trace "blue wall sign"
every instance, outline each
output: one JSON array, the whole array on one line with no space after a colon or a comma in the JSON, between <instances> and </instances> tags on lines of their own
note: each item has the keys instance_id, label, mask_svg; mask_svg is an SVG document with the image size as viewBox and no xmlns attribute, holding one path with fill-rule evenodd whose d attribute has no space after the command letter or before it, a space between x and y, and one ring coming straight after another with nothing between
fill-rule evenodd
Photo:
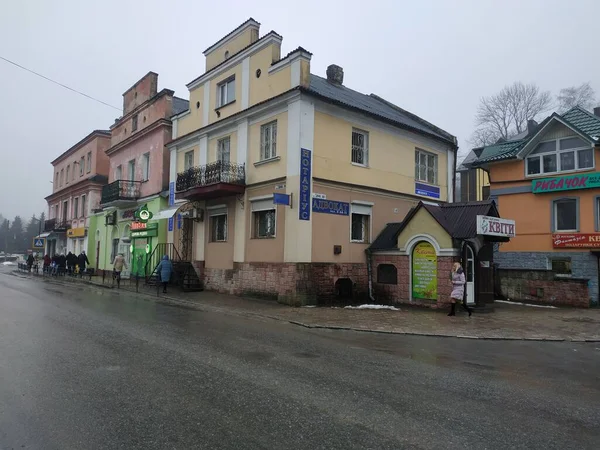
<instances>
[{"instance_id":1,"label":"blue wall sign","mask_svg":"<svg viewBox=\"0 0 600 450\"><path fill-rule=\"evenodd\" d=\"M313 198L312 203L312 212L331 214L347 216L349 215L350 205L349 203L331 200Z\"/></svg>"},{"instance_id":2,"label":"blue wall sign","mask_svg":"<svg viewBox=\"0 0 600 450\"><path fill-rule=\"evenodd\" d=\"M177 228L180 229L182 228L182 216L183 215L179 214L177 216Z\"/></svg>"},{"instance_id":3,"label":"blue wall sign","mask_svg":"<svg viewBox=\"0 0 600 450\"><path fill-rule=\"evenodd\" d=\"M285 205L290 206L291 204L291 196L287 194L278 193L274 193L273 196L273 204L278 205Z\"/></svg>"},{"instance_id":4,"label":"blue wall sign","mask_svg":"<svg viewBox=\"0 0 600 450\"><path fill-rule=\"evenodd\" d=\"M311 161L312 155L311 150L302 148L300 158L300 178L299 211L299 220L310 220L311 200Z\"/></svg>"},{"instance_id":5,"label":"blue wall sign","mask_svg":"<svg viewBox=\"0 0 600 450\"><path fill-rule=\"evenodd\" d=\"M440 198L440 188L438 187L416 182L415 185L415 194L428 197L438 199Z\"/></svg>"},{"instance_id":6,"label":"blue wall sign","mask_svg":"<svg viewBox=\"0 0 600 450\"><path fill-rule=\"evenodd\" d=\"M169 185L169 206L173 206L175 202L175 182L170 182Z\"/></svg>"},{"instance_id":7,"label":"blue wall sign","mask_svg":"<svg viewBox=\"0 0 600 450\"><path fill-rule=\"evenodd\" d=\"M172 215L168 220L168 230L169 232L173 231L174 227L174 218Z\"/></svg>"}]
</instances>

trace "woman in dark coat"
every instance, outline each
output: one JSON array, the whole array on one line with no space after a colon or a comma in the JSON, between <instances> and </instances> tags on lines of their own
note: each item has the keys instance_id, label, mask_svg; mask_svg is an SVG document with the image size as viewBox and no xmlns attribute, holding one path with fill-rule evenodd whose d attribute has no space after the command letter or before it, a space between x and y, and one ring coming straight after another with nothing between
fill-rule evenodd
<instances>
[{"instance_id":1,"label":"woman in dark coat","mask_svg":"<svg viewBox=\"0 0 600 450\"><path fill-rule=\"evenodd\" d=\"M89 265L89 261L86 254L85 255L85 251L82 251L78 258L79 271L80 275L84 273L86 269L86 265Z\"/></svg>"},{"instance_id":2,"label":"woman in dark coat","mask_svg":"<svg viewBox=\"0 0 600 450\"><path fill-rule=\"evenodd\" d=\"M161 262L158 265L156 269L158 275L163 286L163 293L167 293L167 285L170 280L173 269L172 264L167 255L164 255Z\"/></svg>"}]
</instances>

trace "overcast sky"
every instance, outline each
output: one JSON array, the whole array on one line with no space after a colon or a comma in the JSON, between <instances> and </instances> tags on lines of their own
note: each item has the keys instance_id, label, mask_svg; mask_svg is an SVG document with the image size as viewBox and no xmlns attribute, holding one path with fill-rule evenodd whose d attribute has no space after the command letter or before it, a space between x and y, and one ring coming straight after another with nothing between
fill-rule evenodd
<instances>
[{"instance_id":1,"label":"overcast sky","mask_svg":"<svg viewBox=\"0 0 600 450\"><path fill-rule=\"evenodd\" d=\"M344 84L363 93L376 93L457 136L463 153L468 147L467 140L473 130L473 118L480 97L490 95L514 81L533 82L550 91L588 81L600 95L600 27L600 0L423 0L419 1L385 0L331 2L307 0L301 2L224 0L209 2L201 0L139 1L23 0L3 3L0 18L0 55L117 107L122 107L122 93L151 69L159 74L159 88L172 88L178 96L189 98L185 84L204 72L203 50L250 17L261 23L261 36L273 29L284 37L282 55L300 45L312 52L311 72L324 76L327 65L334 63L344 67ZM43 198L51 193L52 168L50 162L94 129L107 129L120 112L50 83L0 60L0 128L2 160L0 167L0 214L10 218L17 214L28 217L47 208Z\"/></svg>"}]
</instances>

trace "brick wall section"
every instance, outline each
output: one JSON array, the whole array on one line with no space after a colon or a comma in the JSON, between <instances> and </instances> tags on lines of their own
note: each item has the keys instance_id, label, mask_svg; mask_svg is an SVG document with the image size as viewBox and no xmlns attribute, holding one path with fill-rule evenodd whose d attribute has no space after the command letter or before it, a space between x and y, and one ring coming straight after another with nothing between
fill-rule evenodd
<instances>
[{"instance_id":1,"label":"brick wall section","mask_svg":"<svg viewBox=\"0 0 600 450\"><path fill-rule=\"evenodd\" d=\"M593 305L598 305L599 291L598 266L598 258L590 252L510 252L494 251L494 263L498 264L499 269L519 269L548 270L548 258L557 258L566 257L571 258L572 277L582 279L587 279L588 294L585 299Z\"/></svg>"},{"instance_id":2,"label":"brick wall section","mask_svg":"<svg viewBox=\"0 0 600 450\"><path fill-rule=\"evenodd\" d=\"M377 303L399 304L408 304L428 307L431 308L446 308L450 300L450 294L452 289L452 285L449 277L454 259L453 257L438 257L437 268L438 276L437 301L422 299L411 299L410 272L410 256L380 255L375 254L373 257L373 291ZM377 283L377 266L380 264L392 264L397 267L398 279L396 285Z\"/></svg>"},{"instance_id":3,"label":"brick wall section","mask_svg":"<svg viewBox=\"0 0 600 450\"><path fill-rule=\"evenodd\" d=\"M498 274L500 278L500 287L502 295L511 300L534 302L559 306L590 307L590 300L587 279L557 278L553 272L548 270L514 269L499 269Z\"/></svg>"}]
</instances>

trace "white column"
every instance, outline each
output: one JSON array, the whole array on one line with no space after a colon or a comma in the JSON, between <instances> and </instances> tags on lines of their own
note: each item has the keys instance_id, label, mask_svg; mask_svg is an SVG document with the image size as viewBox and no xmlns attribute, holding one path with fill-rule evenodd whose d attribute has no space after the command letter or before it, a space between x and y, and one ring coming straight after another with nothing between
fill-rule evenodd
<instances>
[{"instance_id":1,"label":"white column","mask_svg":"<svg viewBox=\"0 0 600 450\"><path fill-rule=\"evenodd\" d=\"M209 113L210 91L211 87L210 83L210 79L209 81L205 82L203 86L203 92L204 96L203 105L203 117L202 126L204 126L208 125L209 119Z\"/></svg>"},{"instance_id":2,"label":"white column","mask_svg":"<svg viewBox=\"0 0 600 450\"><path fill-rule=\"evenodd\" d=\"M250 58L248 57L243 60L242 64L241 97L241 109L243 110L249 107L249 95L250 63Z\"/></svg>"},{"instance_id":3,"label":"white column","mask_svg":"<svg viewBox=\"0 0 600 450\"><path fill-rule=\"evenodd\" d=\"M173 121L172 119L172 140L174 140L177 138L178 134L178 119L174 119Z\"/></svg>"},{"instance_id":4,"label":"white column","mask_svg":"<svg viewBox=\"0 0 600 450\"><path fill-rule=\"evenodd\" d=\"M205 212L204 220L201 222L195 222L194 238L195 248L194 259L198 261L205 261L205 231L208 225L208 217ZM205 203L203 200L200 204L200 208L206 212Z\"/></svg>"},{"instance_id":5,"label":"white column","mask_svg":"<svg viewBox=\"0 0 600 450\"><path fill-rule=\"evenodd\" d=\"M177 147L174 147L170 149L170 156L169 177L169 182L176 182L177 172Z\"/></svg>"},{"instance_id":6,"label":"white column","mask_svg":"<svg viewBox=\"0 0 600 450\"><path fill-rule=\"evenodd\" d=\"M294 60L291 64L291 88L296 87L300 85L301 71L301 61L299 58Z\"/></svg>"},{"instance_id":7,"label":"white column","mask_svg":"<svg viewBox=\"0 0 600 450\"><path fill-rule=\"evenodd\" d=\"M453 202L454 188L453 179L454 181L454 163L456 155L454 150L448 150L447 153L448 157L447 158L447 174L448 178L447 185L447 199L448 203Z\"/></svg>"},{"instance_id":8,"label":"white column","mask_svg":"<svg viewBox=\"0 0 600 450\"><path fill-rule=\"evenodd\" d=\"M236 197L234 231L234 245L233 262L244 262L245 258L245 249L247 236L246 233L246 208ZM248 137L249 129L247 120L242 120L237 127L237 164L245 164L246 181L248 178L248 169L249 160L248 153ZM245 193L243 199L244 205L248 205Z\"/></svg>"},{"instance_id":9,"label":"white column","mask_svg":"<svg viewBox=\"0 0 600 450\"><path fill-rule=\"evenodd\" d=\"M207 164L208 142L208 138L206 135L200 138L199 147L199 165L205 165Z\"/></svg>"},{"instance_id":10,"label":"white column","mask_svg":"<svg viewBox=\"0 0 600 450\"><path fill-rule=\"evenodd\" d=\"M314 104L309 100L301 98L291 102L288 106L288 136L286 186L286 191L293 196L293 208L286 208L284 262L310 262L312 258L312 211L310 220L299 220L299 210L301 167L300 162L302 148L306 149L311 151L311 174L314 157ZM310 177L310 189L312 194L312 177Z\"/></svg>"}]
</instances>

